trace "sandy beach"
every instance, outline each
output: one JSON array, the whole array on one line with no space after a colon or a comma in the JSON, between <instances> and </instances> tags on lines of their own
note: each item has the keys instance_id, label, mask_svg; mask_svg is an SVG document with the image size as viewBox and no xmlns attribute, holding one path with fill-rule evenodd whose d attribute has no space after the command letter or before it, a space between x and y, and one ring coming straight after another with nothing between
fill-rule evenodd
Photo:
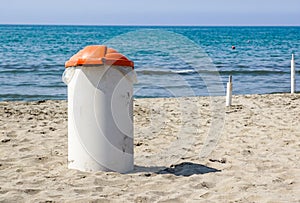
<instances>
[{"instance_id":1,"label":"sandy beach","mask_svg":"<svg viewBox=\"0 0 300 203\"><path fill-rule=\"evenodd\" d=\"M212 104L209 97L138 99L134 100L135 150L135 170L128 174L120 174L112 172L101 172L89 173L67 169L67 101L9 102L0 102L0 129L1 133L0 146L0 202L187 202L300 202L300 95L280 94L271 95L246 95L233 97L233 107L224 107L224 97L218 98L220 111L212 115Z\"/></svg>"}]
</instances>

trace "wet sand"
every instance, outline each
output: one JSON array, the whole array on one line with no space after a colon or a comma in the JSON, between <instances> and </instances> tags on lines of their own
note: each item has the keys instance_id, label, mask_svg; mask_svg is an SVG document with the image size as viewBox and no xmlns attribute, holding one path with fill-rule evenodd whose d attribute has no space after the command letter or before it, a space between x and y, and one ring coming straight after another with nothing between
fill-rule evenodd
<instances>
[{"instance_id":1,"label":"wet sand","mask_svg":"<svg viewBox=\"0 0 300 203\"><path fill-rule=\"evenodd\" d=\"M280 94L270 95L246 95L233 97L233 106L224 108L224 98L216 98L218 105L214 106L209 97L141 99L134 100L135 148L135 170L128 174L120 174L112 172L101 172L89 173L67 169L67 101L11 102L0 102L0 108L0 153L0 202L187 202L300 202L300 95Z\"/></svg>"}]
</instances>

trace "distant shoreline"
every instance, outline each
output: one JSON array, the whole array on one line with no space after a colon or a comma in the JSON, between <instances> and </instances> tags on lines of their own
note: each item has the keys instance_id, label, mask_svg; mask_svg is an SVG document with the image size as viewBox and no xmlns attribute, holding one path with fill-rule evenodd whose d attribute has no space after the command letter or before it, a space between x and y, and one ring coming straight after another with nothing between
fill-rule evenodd
<instances>
[{"instance_id":1,"label":"distant shoreline","mask_svg":"<svg viewBox=\"0 0 300 203\"><path fill-rule=\"evenodd\" d=\"M197 99L198 98L224 98L224 102L225 100L225 96L227 95L223 94L225 95L209 95L191 96L187 96L167 97L138 97L134 96L133 99L135 100L139 100L166 99L166 100L173 99L178 99L193 98ZM57 102L66 102L68 101L67 97L66 99L44 99L32 100L28 99L22 100L0 100L0 105L4 104L5 103L38 103L36 104L47 102L52 102L50 101ZM272 93L252 94L234 94L233 97L247 97L266 96L287 96L285 97L294 96L299 96L300 92L296 92L293 94L292 94L288 92L272 92Z\"/></svg>"}]
</instances>

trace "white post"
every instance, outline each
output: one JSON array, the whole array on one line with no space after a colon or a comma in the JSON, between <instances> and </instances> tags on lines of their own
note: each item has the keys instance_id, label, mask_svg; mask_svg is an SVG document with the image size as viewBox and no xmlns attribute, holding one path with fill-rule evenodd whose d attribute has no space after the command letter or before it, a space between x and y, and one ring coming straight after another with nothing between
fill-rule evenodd
<instances>
[{"instance_id":1,"label":"white post","mask_svg":"<svg viewBox=\"0 0 300 203\"><path fill-rule=\"evenodd\" d=\"M295 65L294 54L292 54L291 67L291 94L294 94L295 92Z\"/></svg>"},{"instance_id":2,"label":"white post","mask_svg":"<svg viewBox=\"0 0 300 203\"><path fill-rule=\"evenodd\" d=\"M229 83L228 81L227 86L226 101L226 106L231 106L232 102L232 77L230 74L229 79Z\"/></svg>"}]
</instances>

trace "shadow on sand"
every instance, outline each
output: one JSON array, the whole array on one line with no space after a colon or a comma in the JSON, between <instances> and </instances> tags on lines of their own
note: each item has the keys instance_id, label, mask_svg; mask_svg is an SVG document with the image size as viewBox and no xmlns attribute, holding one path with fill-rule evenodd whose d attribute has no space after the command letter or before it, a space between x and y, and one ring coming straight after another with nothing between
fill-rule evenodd
<instances>
[{"instance_id":1,"label":"shadow on sand","mask_svg":"<svg viewBox=\"0 0 300 203\"><path fill-rule=\"evenodd\" d=\"M144 172L154 173L159 174L172 174L178 176L189 176L197 174L204 174L208 173L221 172L221 170L209 167L203 165L190 162L184 162L176 165L172 165L169 167L149 167L139 166L135 166L133 173Z\"/></svg>"}]
</instances>

